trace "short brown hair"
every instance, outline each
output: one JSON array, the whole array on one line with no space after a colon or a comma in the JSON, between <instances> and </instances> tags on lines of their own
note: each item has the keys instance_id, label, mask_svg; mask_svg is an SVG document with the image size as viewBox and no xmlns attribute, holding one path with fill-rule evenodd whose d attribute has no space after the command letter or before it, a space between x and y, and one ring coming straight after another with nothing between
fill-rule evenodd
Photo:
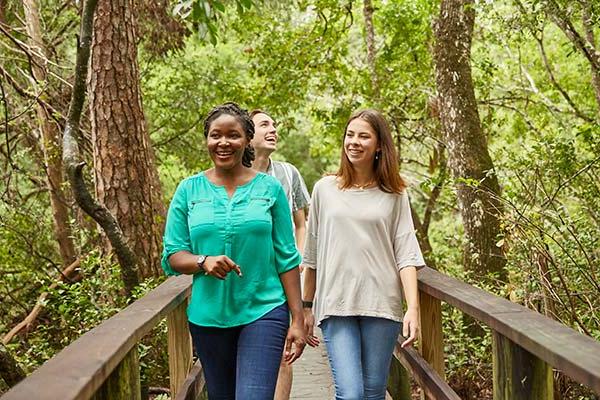
<instances>
[{"instance_id":1,"label":"short brown hair","mask_svg":"<svg viewBox=\"0 0 600 400\"><path fill-rule=\"evenodd\" d=\"M372 109L366 109L353 113L346 123L343 134L345 135L349 124L355 119L359 118L367 122L376 133L380 150L378 156L374 161L375 178L378 185L381 190L388 193L395 193L400 194L407 187L406 183L399 173L399 165L397 153L394 144L389 125L384 117L379 111ZM336 175L340 180L340 189L350 189L355 182L355 177L354 168L348 158L342 143L341 158L340 166Z\"/></svg>"},{"instance_id":2,"label":"short brown hair","mask_svg":"<svg viewBox=\"0 0 600 400\"><path fill-rule=\"evenodd\" d=\"M260 109L255 109L251 111L250 114L249 113L251 119L253 119L255 115L260 114L264 114L270 117L270 115L266 112Z\"/></svg>"}]
</instances>

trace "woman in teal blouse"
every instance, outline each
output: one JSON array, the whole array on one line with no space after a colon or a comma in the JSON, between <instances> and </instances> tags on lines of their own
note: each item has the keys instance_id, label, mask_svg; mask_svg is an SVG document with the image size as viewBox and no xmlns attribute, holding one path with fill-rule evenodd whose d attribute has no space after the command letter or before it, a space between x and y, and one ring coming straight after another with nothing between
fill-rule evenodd
<instances>
[{"instance_id":1,"label":"woman in teal blouse","mask_svg":"<svg viewBox=\"0 0 600 400\"><path fill-rule=\"evenodd\" d=\"M300 356L305 345L305 337L298 268L301 259L295 244L287 199L279 182L275 178L250 169L254 154L250 142L254 134L254 127L248 113L233 102L214 108L205 120L204 130L209 154L214 164L213 168L185 179L179 185L170 204L165 231L162 267L168 275L193 274L192 294L188 310L188 318L194 346L204 369L209 399L272 399L284 344L286 348L285 357L290 364ZM289 325L289 312L293 321Z\"/></svg>"}]
</instances>

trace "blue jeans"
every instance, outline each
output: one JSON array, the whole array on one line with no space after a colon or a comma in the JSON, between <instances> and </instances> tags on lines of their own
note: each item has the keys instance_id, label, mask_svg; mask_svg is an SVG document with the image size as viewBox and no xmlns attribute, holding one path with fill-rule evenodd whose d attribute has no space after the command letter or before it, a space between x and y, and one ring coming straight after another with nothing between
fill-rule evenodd
<instances>
[{"instance_id":1,"label":"blue jeans","mask_svg":"<svg viewBox=\"0 0 600 400\"><path fill-rule=\"evenodd\" d=\"M337 400L384 400L392 355L402 324L398 322L383 318L356 316L341 317L334 316L324 319L320 326L322 330L334 381Z\"/></svg>"},{"instance_id":2,"label":"blue jeans","mask_svg":"<svg viewBox=\"0 0 600 400\"><path fill-rule=\"evenodd\" d=\"M191 323L189 325L193 343L197 354L202 364L205 377L209 400L272 400L273 398L286 335L289 325L289 310L286 302L250 324L231 328L202 327Z\"/></svg>"}]
</instances>

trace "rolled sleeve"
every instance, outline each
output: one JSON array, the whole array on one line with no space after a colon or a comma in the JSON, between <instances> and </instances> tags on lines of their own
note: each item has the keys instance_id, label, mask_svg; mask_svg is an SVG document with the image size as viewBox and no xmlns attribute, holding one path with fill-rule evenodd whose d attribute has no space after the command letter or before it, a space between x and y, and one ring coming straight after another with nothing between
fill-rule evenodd
<instances>
[{"instance_id":1,"label":"rolled sleeve","mask_svg":"<svg viewBox=\"0 0 600 400\"><path fill-rule=\"evenodd\" d=\"M173 270L168 260L171 255L180 251L187 251L191 252L191 245L188 226L188 211L187 198L185 186L186 181L182 181L179 185L170 204L168 212L163 240L163 249L161 265L167 276L180 275L177 271Z\"/></svg>"},{"instance_id":2,"label":"rolled sleeve","mask_svg":"<svg viewBox=\"0 0 600 400\"><path fill-rule=\"evenodd\" d=\"M394 250L397 270L408 267L413 266L419 269L425 266L425 262L419 245L413 223L408 195L406 189L401 196L400 201L400 210L397 225L397 229L394 241Z\"/></svg>"},{"instance_id":3,"label":"rolled sleeve","mask_svg":"<svg viewBox=\"0 0 600 400\"><path fill-rule=\"evenodd\" d=\"M425 267L425 264L415 233L407 233L396 238L395 241L396 264L397 270L412 266L419 268Z\"/></svg>"},{"instance_id":4,"label":"rolled sleeve","mask_svg":"<svg viewBox=\"0 0 600 400\"><path fill-rule=\"evenodd\" d=\"M273 223L273 230L272 235L275 257L275 263L278 274L281 274L299 266L302 260L301 256L296 247L295 240L293 234L293 229L288 202L282 187L278 185L274 204L271 210Z\"/></svg>"}]
</instances>

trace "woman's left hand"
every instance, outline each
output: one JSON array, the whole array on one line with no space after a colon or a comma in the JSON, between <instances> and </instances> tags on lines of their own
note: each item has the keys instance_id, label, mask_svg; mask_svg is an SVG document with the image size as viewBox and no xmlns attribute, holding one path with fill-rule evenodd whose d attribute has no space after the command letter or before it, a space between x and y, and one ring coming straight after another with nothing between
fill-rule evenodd
<instances>
[{"instance_id":1,"label":"woman's left hand","mask_svg":"<svg viewBox=\"0 0 600 400\"><path fill-rule=\"evenodd\" d=\"M419 310L416 308L409 308L405 314L403 320L403 330L402 335L407 338L401 345L402 348L409 346L415 341L418 336L420 327L419 324Z\"/></svg>"},{"instance_id":2,"label":"woman's left hand","mask_svg":"<svg viewBox=\"0 0 600 400\"><path fill-rule=\"evenodd\" d=\"M301 324L296 323L292 323L288 330L285 346L285 351L284 358L287 364L290 365L301 356L306 345L306 334L303 323Z\"/></svg>"}]
</instances>

